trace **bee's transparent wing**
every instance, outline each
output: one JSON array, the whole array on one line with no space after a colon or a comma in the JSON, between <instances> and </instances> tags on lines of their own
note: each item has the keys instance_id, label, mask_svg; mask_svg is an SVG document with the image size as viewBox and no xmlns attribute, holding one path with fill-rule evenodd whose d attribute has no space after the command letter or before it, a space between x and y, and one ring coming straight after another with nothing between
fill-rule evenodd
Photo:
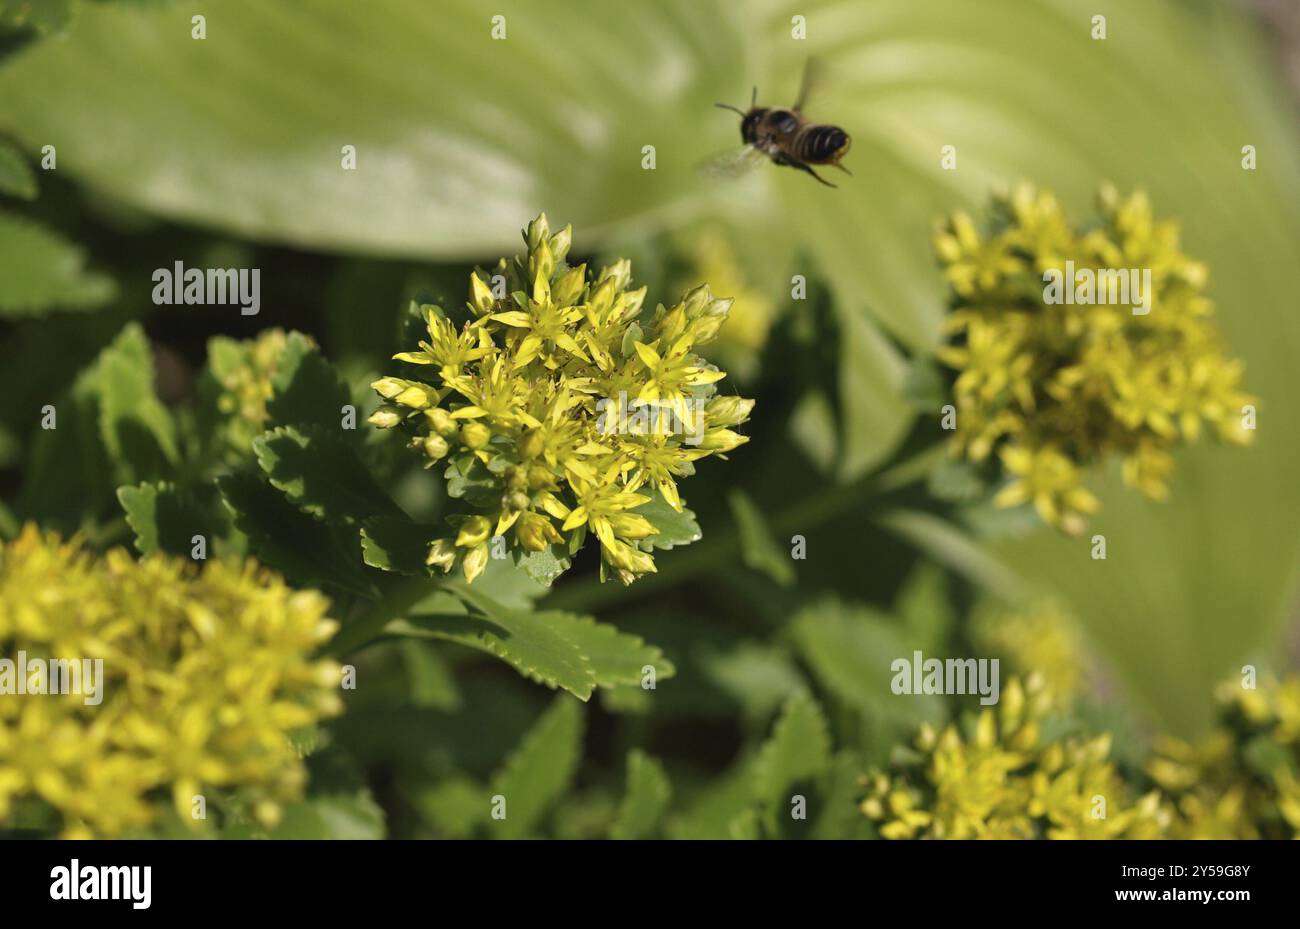
<instances>
[{"instance_id":1,"label":"bee's transparent wing","mask_svg":"<svg viewBox=\"0 0 1300 929\"><path fill-rule=\"evenodd\" d=\"M747 144L722 154L701 163L700 170L705 176L719 180L739 177L748 173L768 159L759 149Z\"/></svg>"},{"instance_id":2,"label":"bee's transparent wing","mask_svg":"<svg viewBox=\"0 0 1300 929\"><path fill-rule=\"evenodd\" d=\"M826 63L820 58L809 58L803 65L803 76L800 82L800 95L791 108L797 113L802 113L809 102L810 97L818 96L827 80L827 72Z\"/></svg>"}]
</instances>

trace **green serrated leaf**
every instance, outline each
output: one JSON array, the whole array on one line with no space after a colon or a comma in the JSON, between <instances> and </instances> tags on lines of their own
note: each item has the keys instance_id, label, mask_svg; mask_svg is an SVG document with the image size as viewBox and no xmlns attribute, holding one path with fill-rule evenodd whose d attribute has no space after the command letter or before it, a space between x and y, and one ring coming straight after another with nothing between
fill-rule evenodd
<instances>
[{"instance_id":1,"label":"green serrated leaf","mask_svg":"<svg viewBox=\"0 0 1300 929\"><path fill-rule=\"evenodd\" d=\"M611 831L611 837L617 839L647 839L655 835L671 800L671 786L661 763L639 750L635 749L628 754L627 771L627 789Z\"/></svg>"},{"instance_id":2,"label":"green serrated leaf","mask_svg":"<svg viewBox=\"0 0 1300 929\"><path fill-rule=\"evenodd\" d=\"M651 501L631 511L646 518L660 531L655 535L651 536L639 543L642 549L648 551L661 549L665 550L689 544L700 539L702 532L693 511L684 506L680 513L674 510L663 498L656 488L647 489L643 488L642 492L651 497Z\"/></svg>"},{"instance_id":3,"label":"green serrated leaf","mask_svg":"<svg viewBox=\"0 0 1300 929\"><path fill-rule=\"evenodd\" d=\"M759 508L747 494L737 488L728 495L728 500L737 524L743 560L747 567L765 574L778 584L787 587L793 585L797 577L791 558L776 543Z\"/></svg>"},{"instance_id":4,"label":"green serrated leaf","mask_svg":"<svg viewBox=\"0 0 1300 929\"><path fill-rule=\"evenodd\" d=\"M271 426L316 426L328 433L340 434L349 441L357 441L361 430L342 430L343 407L351 402L349 389L336 369L324 358L315 344L300 332L290 332L272 380L273 394L266 404Z\"/></svg>"},{"instance_id":5,"label":"green serrated leaf","mask_svg":"<svg viewBox=\"0 0 1300 929\"><path fill-rule=\"evenodd\" d=\"M363 558L366 564L382 570L410 576L431 575L425 560L430 542L438 535L433 528L416 523L405 517L378 517L367 520L361 532L361 542Z\"/></svg>"},{"instance_id":6,"label":"green serrated leaf","mask_svg":"<svg viewBox=\"0 0 1300 929\"><path fill-rule=\"evenodd\" d=\"M612 625L598 622L592 617L550 609L533 615L544 617L550 629L575 645L591 671L596 686L607 687L630 685L640 686L649 665L657 681L669 678L676 673L673 665L658 647L646 643L641 637L619 630ZM469 606L495 618L505 613L517 613L522 611L507 609L476 583L473 588L457 580L444 582L444 588Z\"/></svg>"},{"instance_id":7,"label":"green serrated leaf","mask_svg":"<svg viewBox=\"0 0 1300 929\"><path fill-rule=\"evenodd\" d=\"M670 678L676 671L660 650L637 637L588 617L560 611L533 611L507 608L478 589L472 589L457 578L444 579L438 596L415 605L405 618L390 623L385 631L395 635L427 636L456 642L498 656L527 677L551 687L564 689L586 702L597 687L639 686L647 666L653 667L656 680ZM449 593L472 609L472 613L446 609L445 594Z\"/></svg>"},{"instance_id":8,"label":"green serrated leaf","mask_svg":"<svg viewBox=\"0 0 1300 929\"><path fill-rule=\"evenodd\" d=\"M374 478L353 449L335 432L328 432L318 427L280 427L254 440L253 449L259 465L274 486L283 491L291 501L301 509L329 523L353 525L380 517L400 518L404 515Z\"/></svg>"},{"instance_id":9,"label":"green serrated leaf","mask_svg":"<svg viewBox=\"0 0 1300 929\"><path fill-rule=\"evenodd\" d=\"M35 174L26 158L16 146L0 138L0 194L8 195L27 200L33 200L39 192Z\"/></svg>"},{"instance_id":10,"label":"green serrated leaf","mask_svg":"<svg viewBox=\"0 0 1300 929\"><path fill-rule=\"evenodd\" d=\"M512 553L514 564L523 571L525 575L544 588L549 588L571 565L571 557L562 544L552 544L546 550L539 552L526 552L516 548Z\"/></svg>"},{"instance_id":11,"label":"green serrated leaf","mask_svg":"<svg viewBox=\"0 0 1300 929\"><path fill-rule=\"evenodd\" d=\"M828 770L831 746L827 722L819 705L807 692L799 692L788 698L776 723L771 736L761 749L754 767L754 795L767 817L788 816L793 794L808 791Z\"/></svg>"},{"instance_id":12,"label":"green serrated leaf","mask_svg":"<svg viewBox=\"0 0 1300 929\"><path fill-rule=\"evenodd\" d=\"M135 533L136 549L144 554L160 551L186 556L191 554L194 535L202 535L211 544L225 536L229 529L229 516L215 487L209 485L199 488L179 488L169 483L146 483L134 486L123 486L118 489L117 496L126 515L127 522Z\"/></svg>"},{"instance_id":13,"label":"green serrated leaf","mask_svg":"<svg viewBox=\"0 0 1300 929\"><path fill-rule=\"evenodd\" d=\"M171 473L180 459L175 426L170 413L157 397L154 386L154 368L148 340L139 324L131 322L101 354L97 362L96 385L100 400L100 430L102 439L120 483L133 483L161 478Z\"/></svg>"},{"instance_id":14,"label":"green serrated leaf","mask_svg":"<svg viewBox=\"0 0 1300 929\"><path fill-rule=\"evenodd\" d=\"M504 818L489 820L489 834L502 838L522 838L531 835L548 811L569 787L580 760L583 729L582 706L562 695L556 698L529 732L492 781L491 794L504 799Z\"/></svg>"},{"instance_id":15,"label":"green serrated leaf","mask_svg":"<svg viewBox=\"0 0 1300 929\"><path fill-rule=\"evenodd\" d=\"M385 631L395 635L423 636L455 642L496 656L509 664L526 677L550 687L563 689L584 701L589 699L597 684L596 673L575 642L566 637L558 626L549 622L550 614L502 610L489 617L466 613L413 614L389 624Z\"/></svg>"},{"instance_id":16,"label":"green serrated leaf","mask_svg":"<svg viewBox=\"0 0 1300 929\"><path fill-rule=\"evenodd\" d=\"M236 527L248 537L250 548L262 563L300 584L334 589L369 597L377 593L363 567L356 535L352 530L326 526L294 507L279 490L269 485L249 468L217 478L217 484Z\"/></svg>"},{"instance_id":17,"label":"green serrated leaf","mask_svg":"<svg viewBox=\"0 0 1300 929\"><path fill-rule=\"evenodd\" d=\"M574 643L588 662L598 687L640 686L648 667L652 668L656 681L673 677L675 668L658 647L646 643L638 636L623 632L611 624L598 622L591 617L555 611L546 611L550 622L565 638Z\"/></svg>"},{"instance_id":18,"label":"green serrated leaf","mask_svg":"<svg viewBox=\"0 0 1300 929\"><path fill-rule=\"evenodd\" d=\"M38 316L52 310L89 310L108 302L115 295L115 288L110 278L85 270L82 251L41 226L7 212L0 212L0 318L11 317Z\"/></svg>"}]
</instances>

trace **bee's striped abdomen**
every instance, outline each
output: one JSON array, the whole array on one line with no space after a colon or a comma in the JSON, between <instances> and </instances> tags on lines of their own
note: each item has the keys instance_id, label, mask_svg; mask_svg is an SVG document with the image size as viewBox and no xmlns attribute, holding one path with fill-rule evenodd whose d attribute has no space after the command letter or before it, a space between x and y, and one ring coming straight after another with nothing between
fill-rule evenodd
<instances>
[{"instance_id":1,"label":"bee's striped abdomen","mask_svg":"<svg viewBox=\"0 0 1300 929\"><path fill-rule=\"evenodd\" d=\"M801 132L797 148L799 155L805 162L817 164L833 163L839 160L848 150L850 143L849 136L838 127L829 125L814 125L807 127Z\"/></svg>"}]
</instances>

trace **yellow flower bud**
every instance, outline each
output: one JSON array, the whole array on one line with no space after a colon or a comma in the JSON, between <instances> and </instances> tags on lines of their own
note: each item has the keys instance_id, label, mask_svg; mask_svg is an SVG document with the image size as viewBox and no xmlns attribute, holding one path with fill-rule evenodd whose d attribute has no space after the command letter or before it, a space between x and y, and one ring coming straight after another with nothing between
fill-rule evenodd
<instances>
[{"instance_id":1,"label":"yellow flower bud","mask_svg":"<svg viewBox=\"0 0 1300 929\"><path fill-rule=\"evenodd\" d=\"M438 539L430 544L428 553L425 561L426 565L439 568L445 573L449 572L454 566L456 555L454 544L449 539Z\"/></svg>"},{"instance_id":2,"label":"yellow flower bud","mask_svg":"<svg viewBox=\"0 0 1300 929\"><path fill-rule=\"evenodd\" d=\"M455 541L457 547L471 547L476 546L487 541L491 534L492 524L490 520L483 516L471 516L462 523Z\"/></svg>"},{"instance_id":3,"label":"yellow flower bud","mask_svg":"<svg viewBox=\"0 0 1300 929\"><path fill-rule=\"evenodd\" d=\"M470 278L469 304L475 313L480 316L486 316L494 310L496 302L489 286L475 273L471 273Z\"/></svg>"},{"instance_id":4,"label":"yellow flower bud","mask_svg":"<svg viewBox=\"0 0 1300 929\"><path fill-rule=\"evenodd\" d=\"M724 453L728 452L749 441L747 436L740 435L728 429L708 429L698 447L702 450Z\"/></svg>"},{"instance_id":5,"label":"yellow flower bud","mask_svg":"<svg viewBox=\"0 0 1300 929\"><path fill-rule=\"evenodd\" d=\"M424 416L429 425L436 433L445 438L450 438L458 433L459 426L446 409L436 407L424 411Z\"/></svg>"},{"instance_id":6,"label":"yellow flower bud","mask_svg":"<svg viewBox=\"0 0 1300 929\"><path fill-rule=\"evenodd\" d=\"M446 440L437 434L432 434L423 439L423 448L426 455L431 461L438 461L447 455L449 450L449 446Z\"/></svg>"},{"instance_id":7,"label":"yellow flower bud","mask_svg":"<svg viewBox=\"0 0 1300 929\"><path fill-rule=\"evenodd\" d=\"M490 428L482 423L474 422L468 422L460 428L460 437L463 444L469 448L476 450L484 448L490 440L492 434Z\"/></svg>"},{"instance_id":8,"label":"yellow flower bud","mask_svg":"<svg viewBox=\"0 0 1300 929\"><path fill-rule=\"evenodd\" d=\"M709 425L715 427L729 427L745 422L749 417L754 405L754 400L732 395L721 395L709 400L705 407L706 419Z\"/></svg>"},{"instance_id":9,"label":"yellow flower bud","mask_svg":"<svg viewBox=\"0 0 1300 929\"><path fill-rule=\"evenodd\" d=\"M582 265L571 269L558 279L552 289L551 297L554 304L563 307L571 305L576 302L581 295L585 286L586 266Z\"/></svg>"},{"instance_id":10,"label":"yellow flower bud","mask_svg":"<svg viewBox=\"0 0 1300 929\"><path fill-rule=\"evenodd\" d=\"M403 418L400 412L394 408L385 406L378 409L367 419L369 423L379 428L391 428L399 424Z\"/></svg>"},{"instance_id":11,"label":"yellow flower bud","mask_svg":"<svg viewBox=\"0 0 1300 929\"><path fill-rule=\"evenodd\" d=\"M402 393L407 387L409 382L395 377L384 377L373 382L370 386L386 399L392 399Z\"/></svg>"},{"instance_id":12,"label":"yellow flower bud","mask_svg":"<svg viewBox=\"0 0 1300 929\"><path fill-rule=\"evenodd\" d=\"M488 545L484 543L470 550L464 558L462 566L464 574L468 583L472 583L486 568L489 556Z\"/></svg>"}]
</instances>

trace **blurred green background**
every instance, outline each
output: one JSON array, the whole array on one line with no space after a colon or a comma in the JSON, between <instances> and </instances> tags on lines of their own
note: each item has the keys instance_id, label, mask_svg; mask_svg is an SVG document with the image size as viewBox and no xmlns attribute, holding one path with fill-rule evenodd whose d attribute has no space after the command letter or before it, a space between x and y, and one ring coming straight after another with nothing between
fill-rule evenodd
<instances>
[{"instance_id":1,"label":"blurred green background","mask_svg":"<svg viewBox=\"0 0 1300 929\"><path fill-rule=\"evenodd\" d=\"M1152 0L1108 6L1065 0L900 0L801 2L421 0L216 0L201 9L165 0L0 4L0 134L27 156L0 195L0 463L6 500L17 491L33 417L128 319L142 319L156 349L164 400L184 400L211 334L245 337L272 326L309 331L344 370L363 376L392 353L406 299L420 293L461 301L467 267L516 252L518 229L538 211L574 228L577 254L633 257L635 278L665 303L691 284L730 275L756 309L723 349L758 405L751 444L683 486L705 532L696 549L662 555L660 576L628 590L596 586L586 560L541 603L592 611L665 647L684 682L658 699L652 717L617 707L590 723L611 765L618 746L655 744L678 710L692 722L668 748L702 771L724 767L800 681L812 653L800 635L841 635L821 652L848 660L841 677L850 702L876 656L896 655L936 610L897 595L918 564L934 563L953 572L943 600L958 611L977 598L1054 591L1071 607L1121 692L1153 724L1190 734L1207 723L1212 685L1246 661L1286 668L1300 561L1300 366L1300 211L1296 97L1284 80L1286 5ZM1260 403L1258 442L1248 452L1200 446L1181 453L1169 503L1153 504L1099 475L1108 560L1090 560L1087 541L941 500L887 470L938 432L938 403L915 385L917 365L938 344L946 296L930 250L931 223L944 211L983 204L993 186L1024 178L1055 191L1080 219L1102 181L1149 190L1158 214L1181 220L1186 252L1210 265L1218 317ZM770 165L734 183L706 178L699 164L740 142L735 118L713 102L790 104L810 57L827 66L809 115L845 127L854 140L838 190ZM153 307L150 273L177 262L262 268L262 313L248 318L218 307ZM487 714L522 685L487 675L464 702ZM474 749L487 756L522 732L502 705L497 732ZM809 538L807 561L783 559L794 533ZM444 707L439 739L467 744ZM862 618L865 610L917 611L913 620ZM808 300L790 299L793 274L807 278ZM1242 170L1242 146L1256 146L1258 170ZM43 146L55 146L57 170L39 170ZM190 38L194 13L206 15L206 39ZM356 146L356 171L340 169L344 145ZM890 712L867 687L866 716ZM940 150L954 145L958 169L941 169ZM1107 15L1105 40L1091 38L1095 13ZM655 146L655 170L642 169L645 145Z\"/></svg>"}]
</instances>

